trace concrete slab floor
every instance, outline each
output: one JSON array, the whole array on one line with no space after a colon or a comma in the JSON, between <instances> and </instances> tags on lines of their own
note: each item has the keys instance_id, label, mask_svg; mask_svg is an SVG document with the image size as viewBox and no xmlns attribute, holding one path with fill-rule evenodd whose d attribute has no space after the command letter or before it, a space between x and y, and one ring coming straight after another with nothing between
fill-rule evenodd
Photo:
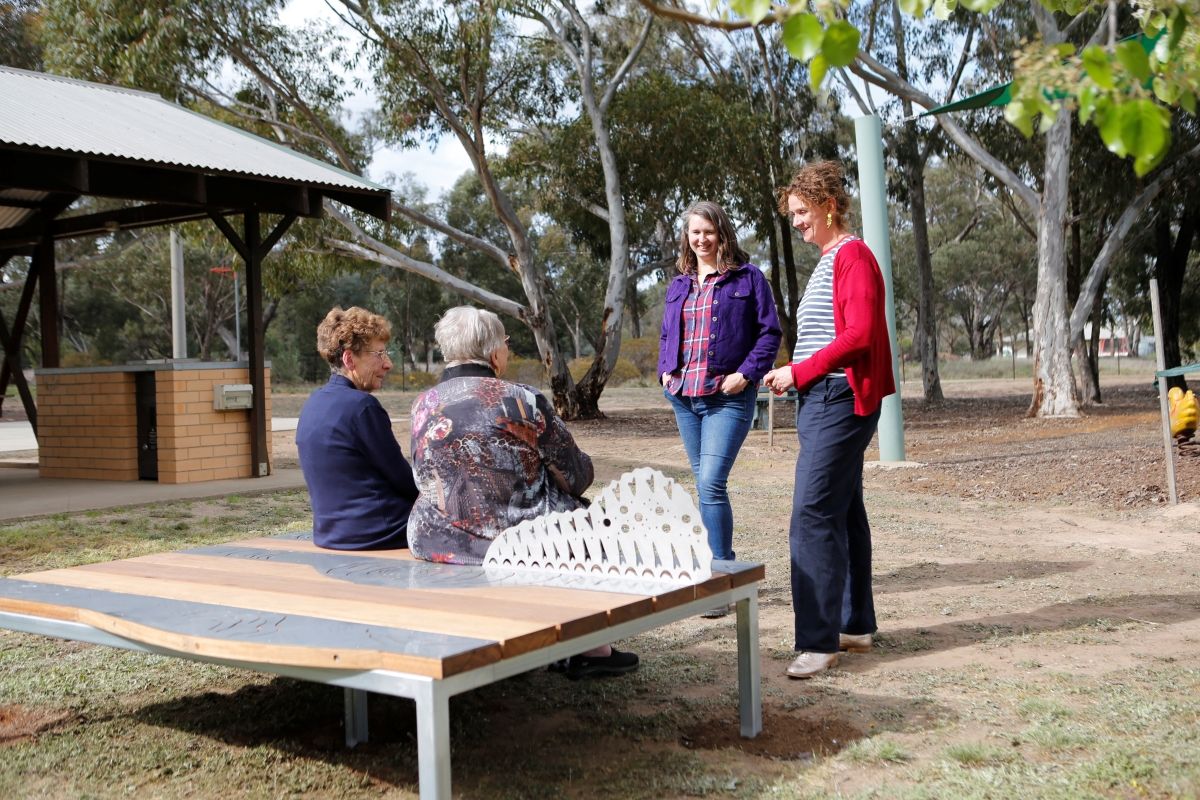
<instances>
[{"instance_id":1,"label":"concrete slab floor","mask_svg":"<svg viewBox=\"0 0 1200 800\"><path fill-rule=\"evenodd\" d=\"M253 494L292 489L305 489L304 480L300 469L278 469L268 477L214 481L186 484L162 484L151 481L112 481L41 478L35 464L0 465L0 522L46 515L125 506L154 504L182 500Z\"/></svg>"}]
</instances>

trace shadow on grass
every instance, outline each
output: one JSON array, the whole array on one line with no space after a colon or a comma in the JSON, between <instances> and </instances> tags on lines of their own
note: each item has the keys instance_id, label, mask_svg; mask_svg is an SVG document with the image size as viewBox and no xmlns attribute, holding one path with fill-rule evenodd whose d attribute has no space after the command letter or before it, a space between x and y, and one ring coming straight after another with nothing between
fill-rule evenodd
<instances>
[{"instance_id":1,"label":"shadow on grass","mask_svg":"<svg viewBox=\"0 0 1200 800\"><path fill-rule=\"evenodd\" d=\"M939 625L883 631L876 635L875 664L988 642L997 642L1029 635L1083 630L1091 626L1105 626L1127 622L1139 624L1169 625L1200 618L1200 592L1168 595L1127 595L1099 600L1088 598L1047 606L1029 611L966 619L956 619Z\"/></svg>"},{"instance_id":2,"label":"shadow on grass","mask_svg":"<svg viewBox=\"0 0 1200 800\"><path fill-rule=\"evenodd\" d=\"M609 786L617 797L687 796L711 782L714 769L726 781L731 762L713 759L712 752L728 750L750 759L734 769L745 781L761 780L806 766L884 730L919 731L943 725L954 712L927 700L850 693L812 683L802 693L769 693L764 699L764 732L754 740L741 738L736 698L729 693L725 672L702 681L721 685L719 691L702 699L679 697L680 687L663 672L648 671L617 679L570 682L544 671L528 673L457 696L451 700L452 780L456 796L498 798L560 797L574 793L582 785ZM418 779L415 713L412 701L372 694L370 698L370 741L349 751L343 745L342 690L279 677L231 692L197 694L143 707L134 714L140 722L211 739L234 748L264 748L354 771L381 790L392 786L415 792Z\"/></svg>"},{"instance_id":3,"label":"shadow on grass","mask_svg":"<svg viewBox=\"0 0 1200 800\"><path fill-rule=\"evenodd\" d=\"M1056 574L1079 571L1093 565L1091 561L988 561L984 562L956 563L923 562L904 567L873 579L874 590L878 593L913 591L964 585L975 585L991 583L1007 579L1026 580Z\"/></svg>"}]
</instances>

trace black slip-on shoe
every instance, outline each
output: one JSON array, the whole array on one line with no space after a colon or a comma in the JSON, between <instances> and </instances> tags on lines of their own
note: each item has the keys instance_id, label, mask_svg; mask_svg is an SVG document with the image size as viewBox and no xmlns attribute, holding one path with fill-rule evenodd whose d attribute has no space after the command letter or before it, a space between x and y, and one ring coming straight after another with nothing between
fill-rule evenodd
<instances>
[{"instance_id":1,"label":"black slip-on shoe","mask_svg":"<svg viewBox=\"0 0 1200 800\"><path fill-rule=\"evenodd\" d=\"M572 680L578 680L582 678L625 674L636 670L639 665L639 657L633 653L620 651L613 647L611 654L605 657L578 655L570 657L565 676Z\"/></svg>"}]
</instances>

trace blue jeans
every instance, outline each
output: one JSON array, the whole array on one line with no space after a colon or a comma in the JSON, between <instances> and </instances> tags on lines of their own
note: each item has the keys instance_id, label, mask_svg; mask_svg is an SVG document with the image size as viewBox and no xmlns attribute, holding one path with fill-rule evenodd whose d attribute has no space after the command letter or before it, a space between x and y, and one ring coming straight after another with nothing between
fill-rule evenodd
<instances>
[{"instance_id":1,"label":"blue jeans","mask_svg":"<svg viewBox=\"0 0 1200 800\"><path fill-rule=\"evenodd\" d=\"M875 633L876 623L871 582L871 537L862 490L863 456L877 426L879 410L865 417L854 415L854 396L845 377L826 377L797 397L797 431L801 449L797 460L791 524L789 530L792 592L797 652L837 653L839 633L864 634Z\"/></svg>"},{"instance_id":2,"label":"blue jeans","mask_svg":"<svg viewBox=\"0 0 1200 800\"><path fill-rule=\"evenodd\" d=\"M696 483L702 522L707 531L709 545L715 559L733 560L735 556L732 545L733 529L732 510L727 491L727 479L739 450L750 429L754 413L757 388L752 384L740 393L732 395L720 393L698 397L677 396L664 392L671 403Z\"/></svg>"}]
</instances>

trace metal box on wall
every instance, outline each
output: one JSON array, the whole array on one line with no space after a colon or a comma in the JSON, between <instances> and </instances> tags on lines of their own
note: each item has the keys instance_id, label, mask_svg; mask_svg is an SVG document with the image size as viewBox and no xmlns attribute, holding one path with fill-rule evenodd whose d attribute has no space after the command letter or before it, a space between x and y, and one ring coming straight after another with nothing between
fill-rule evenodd
<instances>
[{"instance_id":1,"label":"metal box on wall","mask_svg":"<svg viewBox=\"0 0 1200 800\"><path fill-rule=\"evenodd\" d=\"M253 388L251 384L214 385L213 410L243 410L250 409L253 404Z\"/></svg>"}]
</instances>

